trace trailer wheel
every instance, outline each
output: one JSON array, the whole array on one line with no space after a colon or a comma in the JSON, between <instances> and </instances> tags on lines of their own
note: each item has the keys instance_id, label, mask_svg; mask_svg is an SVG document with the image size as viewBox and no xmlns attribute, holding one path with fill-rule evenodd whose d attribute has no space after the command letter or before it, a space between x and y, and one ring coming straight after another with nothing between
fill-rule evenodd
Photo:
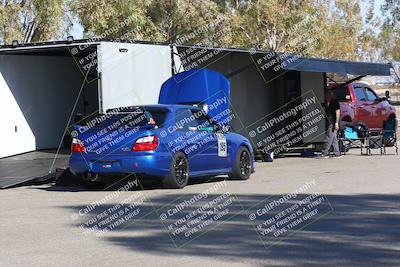
<instances>
[{"instance_id":1,"label":"trailer wheel","mask_svg":"<svg viewBox=\"0 0 400 267\"><path fill-rule=\"evenodd\" d=\"M246 147L242 146L240 147L239 147L236 154L235 161L234 165L232 169L232 173L228 174L229 178L231 179L242 180L246 180L250 177L251 171L251 158L249 150Z\"/></svg>"},{"instance_id":2,"label":"trailer wheel","mask_svg":"<svg viewBox=\"0 0 400 267\"><path fill-rule=\"evenodd\" d=\"M175 188L179 189L183 188L187 185L189 178L189 163L186 156L181 152L177 152L173 157L173 158L171 162L170 171L168 175L163 179L163 186L166 188Z\"/></svg>"}]
</instances>

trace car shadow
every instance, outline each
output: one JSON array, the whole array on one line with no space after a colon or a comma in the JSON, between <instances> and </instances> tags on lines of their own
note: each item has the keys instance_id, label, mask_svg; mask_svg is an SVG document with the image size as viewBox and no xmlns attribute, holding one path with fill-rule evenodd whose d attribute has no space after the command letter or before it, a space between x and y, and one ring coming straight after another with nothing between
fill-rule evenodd
<instances>
[{"instance_id":1,"label":"car shadow","mask_svg":"<svg viewBox=\"0 0 400 267\"><path fill-rule=\"evenodd\" d=\"M255 227L256 223L250 220L249 214L274 200L279 200L283 195L235 195L236 199L229 207L229 216L217 222L212 226L207 226L202 229L201 235L196 234L194 239L174 234L169 228L171 221L160 219L165 212L177 207L177 203L193 198L194 194L176 194L147 198L140 206L140 215L119 225L99 238L99 242L105 242L128 249L152 255L167 255L177 257L191 256L223 259L235 262L252 263L281 266L320 266L324 265L341 266L398 266L400 242L400 218L399 211L400 195L376 195L372 194L356 195L325 195L331 209L320 208L320 216L316 217L303 226L290 229L285 235L278 237L272 235L262 236ZM114 207L110 205L99 205L89 213L71 222L71 226L78 227L83 230L82 234L90 234L91 227L87 224L88 220L95 218ZM74 215L88 207L83 205L63 206ZM184 207L181 215L186 216L199 208L197 204ZM269 210L268 215L272 217L283 210ZM209 194L212 199L218 198L218 194ZM298 195L299 199L304 199L308 195Z\"/></svg>"},{"instance_id":2,"label":"car shadow","mask_svg":"<svg viewBox=\"0 0 400 267\"><path fill-rule=\"evenodd\" d=\"M133 181L138 179L139 185L135 187L129 188L128 192L129 191L153 190L158 189L164 189L162 184L159 178L153 177L148 177L144 178L134 177L134 179L114 179L114 181L109 181L106 183L102 182L90 181L83 181L75 182L70 185L57 185L53 183L48 187L42 188L33 188L36 189L48 191L66 191L70 192L87 191L115 191L125 186L128 181ZM190 178L187 186L202 184L212 183L226 180L229 177L222 175L220 176L210 176L196 177ZM41 185L38 182L37 185Z\"/></svg>"}]
</instances>

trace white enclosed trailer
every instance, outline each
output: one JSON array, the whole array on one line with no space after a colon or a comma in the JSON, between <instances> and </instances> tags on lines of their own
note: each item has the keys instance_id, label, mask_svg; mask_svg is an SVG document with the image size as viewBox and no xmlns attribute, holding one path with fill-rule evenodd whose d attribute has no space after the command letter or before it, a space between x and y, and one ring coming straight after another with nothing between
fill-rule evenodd
<instances>
[{"instance_id":1,"label":"white enclosed trailer","mask_svg":"<svg viewBox=\"0 0 400 267\"><path fill-rule=\"evenodd\" d=\"M88 41L31 44L5 47L0 49L0 121L1 128L0 135L0 158L40 149L53 149L63 145L63 139L68 133L68 128L73 122L74 115L78 113L89 114L98 112L102 113L108 109L123 106L157 103L160 85L171 76L171 58L169 46L156 44L100 41Z\"/></svg>"}]
</instances>

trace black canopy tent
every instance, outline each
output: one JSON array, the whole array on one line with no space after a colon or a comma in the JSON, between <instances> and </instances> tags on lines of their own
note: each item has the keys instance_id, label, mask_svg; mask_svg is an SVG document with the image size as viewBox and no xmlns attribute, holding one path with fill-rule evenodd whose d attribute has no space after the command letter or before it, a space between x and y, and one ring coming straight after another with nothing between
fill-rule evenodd
<instances>
[{"instance_id":1,"label":"black canopy tent","mask_svg":"<svg viewBox=\"0 0 400 267\"><path fill-rule=\"evenodd\" d=\"M359 62L338 60L326 59L314 58L300 57L293 61L293 56L292 56L285 59L283 68L287 70L305 71L312 72L339 73L337 74L348 74L361 76L362 75L389 76L390 72L391 64L363 62Z\"/></svg>"}]
</instances>

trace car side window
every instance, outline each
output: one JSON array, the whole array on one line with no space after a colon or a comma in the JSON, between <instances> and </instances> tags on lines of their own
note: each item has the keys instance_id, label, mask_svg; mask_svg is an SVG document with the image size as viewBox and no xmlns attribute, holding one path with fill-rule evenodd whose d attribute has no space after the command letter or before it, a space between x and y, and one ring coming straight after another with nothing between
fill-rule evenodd
<instances>
[{"instance_id":1,"label":"car side window","mask_svg":"<svg viewBox=\"0 0 400 267\"><path fill-rule=\"evenodd\" d=\"M176 111L175 116L175 125L177 130L183 130L185 131L197 129L198 125L198 124L192 113L190 109L187 109L183 108L185 109L180 109Z\"/></svg>"},{"instance_id":2,"label":"car side window","mask_svg":"<svg viewBox=\"0 0 400 267\"><path fill-rule=\"evenodd\" d=\"M356 99L359 101L367 101L366 94L365 96L364 88L362 87L354 87L354 91L356 96Z\"/></svg>"},{"instance_id":3,"label":"car side window","mask_svg":"<svg viewBox=\"0 0 400 267\"><path fill-rule=\"evenodd\" d=\"M202 111L196 110L192 110L192 113L195 118L196 118L197 126L197 131L201 131L214 132L218 130L217 128L212 122Z\"/></svg>"},{"instance_id":4,"label":"car side window","mask_svg":"<svg viewBox=\"0 0 400 267\"><path fill-rule=\"evenodd\" d=\"M368 101L377 101L375 100L379 97L369 88L365 88Z\"/></svg>"}]
</instances>

